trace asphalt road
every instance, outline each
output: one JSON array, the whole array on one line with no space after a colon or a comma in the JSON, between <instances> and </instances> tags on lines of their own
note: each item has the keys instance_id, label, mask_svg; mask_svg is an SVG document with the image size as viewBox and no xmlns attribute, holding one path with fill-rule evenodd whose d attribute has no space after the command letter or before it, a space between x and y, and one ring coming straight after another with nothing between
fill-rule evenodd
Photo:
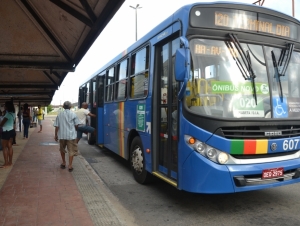
<instances>
[{"instance_id":1,"label":"asphalt road","mask_svg":"<svg viewBox=\"0 0 300 226\"><path fill-rule=\"evenodd\" d=\"M241 225L245 226L250 225L285 225L290 226L295 225L300 226L300 214L298 213L300 209L300 184L293 185L244 193L217 195L206 195L189 193L180 191L168 184L156 178L153 183L148 185L140 185L134 181L129 165L124 159L107 150L94 146L88 145L85 137L79 142L79 149L82 155L92 167L107 186L125 208L130 211L137 225L144 226L162 225L166 226L170 225L174 226L199 225Z\"/></svg>"}]
</instances>

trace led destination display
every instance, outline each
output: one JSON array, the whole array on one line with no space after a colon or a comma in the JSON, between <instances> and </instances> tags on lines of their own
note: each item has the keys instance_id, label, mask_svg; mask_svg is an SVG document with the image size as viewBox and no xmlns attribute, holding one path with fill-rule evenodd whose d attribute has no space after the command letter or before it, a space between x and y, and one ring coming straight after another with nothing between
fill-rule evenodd
<instances>
[{"instance_id":1,"label":"led destination display","mask_svg":"<svg viewBox=\"0 0 300 226\"><path fill-rule=\"evenodd\" d=\"M227 27L233 29L238 29L254 31L267 33L272 34L278 36L282 36L290 38L296 38L294 37L293 36L293 26L285 23L283 21L279 21L265 18L257 19L257 17L252 16L245 13L231 13L219 12L215 12L215 25L218 26L222 26Z\"/></svg>"},{"instance_id":2,"label":"led destination display","mask_svg":"<svg viewBox=\"0 0 300 226\"><path fill-rule=\"evenodd\" d=\"M192 9L190 16L190 23L192 27L200 27L220 29L239 30L248 31L256 33L263 33L273 35L275 36L288 38L294 40L298 40L298 30L299 28L296 23L290 21L282 18L260 13L243 10L220 8L204 8L196 7Z\"/></svg>"}]
</instances>

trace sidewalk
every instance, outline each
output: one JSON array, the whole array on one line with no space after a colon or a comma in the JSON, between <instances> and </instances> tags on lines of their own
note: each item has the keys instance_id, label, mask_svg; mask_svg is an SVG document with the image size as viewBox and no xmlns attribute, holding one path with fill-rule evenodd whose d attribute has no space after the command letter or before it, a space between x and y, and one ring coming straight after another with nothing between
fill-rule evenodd
<instances>
[{"instance_id":1,"label":"sidewalk","mask_svg":"<svg viewBox=\"0 0 300 226\"><path fill-rule=\"evenodd\" d=\"M54 135L53 118L49 118L45 117L43 124L43 133L38 133L39 127L29 129L29 140L23 140L21 132L17 132L17 144L20 146L13 146L14 153L13 160L13 166L6 169L0 169L0 226L16 225L20 226L34 225L32 226L57 225L83 226L96 225L134 225L133 220L127 212L110 192L90 166L81 155L75 157L73 164L74 169L71 173L66 169L60 169L61 159L58 144L54 140ZM0 164L3 165L3 154L0 150ZM85 147L84 144L79 147Z\"/></svg>"}]
</instances>

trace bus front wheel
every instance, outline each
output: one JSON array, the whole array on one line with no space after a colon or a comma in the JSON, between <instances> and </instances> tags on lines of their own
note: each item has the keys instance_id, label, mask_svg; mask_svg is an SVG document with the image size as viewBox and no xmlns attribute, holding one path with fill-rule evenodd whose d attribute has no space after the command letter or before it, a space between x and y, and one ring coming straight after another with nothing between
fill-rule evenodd
<instances>
[{"instance_id":1,"label":"bus front wheel","mask_svg":"<svg viewBox=\"0 0 300 226\"><path fill-rule=\"evenodd\" d=\"M145 160L143 148L142 143L140 137L135 137L132 142L131 144L130 153L130 157L131 167L133 174L134 177L137 182L141 184L145 184L149 182L150 178L151 175L146 171Z\"/></svg>"},{"instance_id":2,"label":"bus front wheel","mask_svg":"<svg viewBox=\"0 0 300 226\"><path fill-rule=\"evenodd\" d=\"M96 140L94 139L96 139L93 133L88 133L87 138L89 146L90 145L94 145L96 142Z\"/></svg>"}]
</instances>

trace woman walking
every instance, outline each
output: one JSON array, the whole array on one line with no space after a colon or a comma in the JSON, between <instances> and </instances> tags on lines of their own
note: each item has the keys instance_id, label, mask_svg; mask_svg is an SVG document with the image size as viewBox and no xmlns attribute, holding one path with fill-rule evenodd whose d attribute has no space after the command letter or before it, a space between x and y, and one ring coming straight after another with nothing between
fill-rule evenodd
<instances>
[{"instance_id":1,"label":"woman walking","mask_svg":"<svg viewBox=\"0 0 300 226\"><path fill-rule=\"evenodd\" d=\"M28 139L28 132L30 124L30 108L29 110L28 105L26 102L23 107L23 119L24 131L24 135L23 139Z\"/></svg>"},{"instance_id":2,"label":"woman walking","mask_svg":"<svg viewBox=\"0 0 300 226\"><path fill-rule=\"evenodd\" d=\"M14 123L15 115L15 111L13 103L10 101L6 101L4 107L6 113L3 118L0 124L0 128L1 126L3 131L2 134L2 139L1 137L3 151L4 163L0 168L3 168L10 167L12 164L13 153L12 144L13 137L15 136Z\"/></svg>"}]
</instances>

